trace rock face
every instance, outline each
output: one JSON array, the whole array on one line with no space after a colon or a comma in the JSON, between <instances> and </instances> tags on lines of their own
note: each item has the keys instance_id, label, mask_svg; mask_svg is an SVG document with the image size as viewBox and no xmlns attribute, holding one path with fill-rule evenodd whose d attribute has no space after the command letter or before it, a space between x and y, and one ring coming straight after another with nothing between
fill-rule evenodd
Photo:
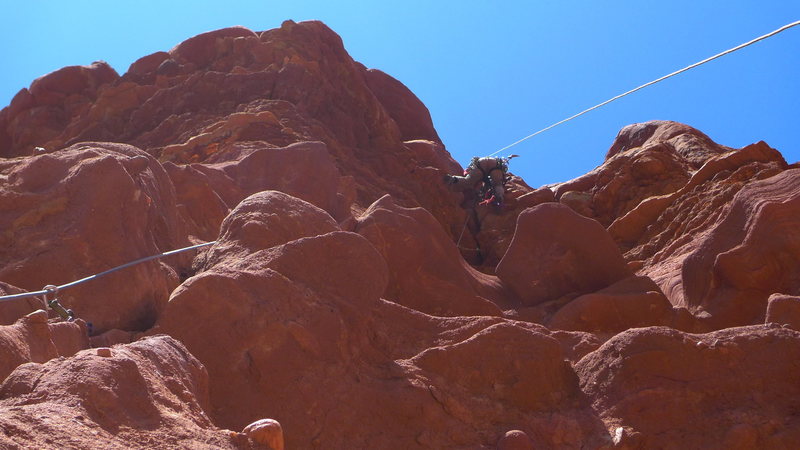
<instances>
[{"instance_id":1,"label":"rock face","mask_svg":"<svg viewBox=\"0 0 800 450\"><path fill-rule=\"evenodd\" d=\"M0 220L3 230L0 254L0 277L8 283L33 291L48 285L59 285L97 273L142 257L188 245L183 227L175 208L175 195L170 178L155 158L140 150L124 144L84 143L57 152L16 159L0 160L0 172L7 181L0 188ZM61 303L75 311L77 316L93 323L95 329L123 328L142 331L150 327L178 282L178 270L166 262L180 263L181 259L171 261L147 263L59 293Z\"/></svg>"},{"instance_id":2,"label":"rock face","mask_svg":"<svg viewBox=\"0 0 800 450\"><path fill-rule=\"evenodd\" d=\"M48 323L46 311L38 310L20 319L15 325L5 326L0 326L0 379L5 379L16 367L29 362L42 363L59 356L66 357L72 356L79 351L90 347L85 323L81 320L74 322Z\"/></svg>"},{"instance_id":3,"label":"rock face","mask_svg":"<svg viewBox=\"0 0 800 450\"><path fill-rule=\"evenodd\" d=\"M4 433L0 435L0 441L4 447L33 446L40 448L70 447L81 448L142 448L156 444L166 448L207 445L219 448L235 448L230 439L230 433L215 428L206 415L208 379L203 366L172 338L161 336L148 338L133 344L113 348L110 357L99 356L95 350L85 350L68 359L53 360L44 364L25 364L16 369L0 386L0 406Z\"/></svg>"},{"instance_id":4,"label":"rock face","mask_svg":"<svg viewBox=\"0 0 800 450\"><path fill-rule=\"evenodd\" d=\"M582 295L558 309L547 323L548 328L555 329L577 331L608 332L618 333L631 328L658 325L672 325L673 315L672 306L651 278L634 276L624 279L596 292Z\"/></svg>"},{"instance_id":5,"label":"rock face","mask_svg":"<svg viewBox=\"0 0 800 450\"><path fill-rule=\"evenodd\" d=\"M691 307L701 308L710 313L718 326L763 321L768 297L775 292L800 293L800 259L800 243L796 238L796 220L800 215L800 169L791 169L764 180L753 182L742 188L734 197L728 210L699 247L688 254L682 265L683 292L686 304ZM702 274L711 274L705 279Z\"/></svg>"},{"instance_id":6,"label":"rock face","mask_svg":"<svg viewBox=\"0 0 800 450\"><path fill-rule=\"evenodd\" d=\"M699 448L791 448L800 438L800 429L792 413L798 406L797 366L794 362L800 354L800 333L789 329L754 326L728 329L704 335L687 334L672 329L659 327L630 330L614 337L597 350L583 358L576 366L582 389L591 398L609 430L623 429L631 444L643 448L684 448L688 446Z\"/></svg>"},{"instance_id":7,"label":"rock face","mask_svg":"<svg viewBox=\"0 0 800 450\"><path fill-rule=\"evenodd\" d=\"M555 194L559 200L579 209L581 213L596 219L606 226L635 207L645 198L673 193L687 183L692 173L708 160L731 149L717 145L700 131L679 123L663 121L652 121L646 123L630 125L622 129L607 153L605 163L591 172L574 180L558 185Z\"/></svg>"},{"instance_id":8,"label":"rock face","mask_svg":"<svg viewBox=\"0 0 800 450\"><path fill-rule=\"evenodd\" d=\"M44 303L40 298L28 297L23 298L3 300L0 310L0 325L11 325L19 319L27 314L40 308L44 307ZM6 283L0 282L0 296L9 296L26 292L21 289Z\"/></svg>"},{"instance_id":9,"label":"rock face","mask_svg":"<svg viewBox=\"0 0 800 450\"><path fill-rule=\"evenodd\" d=\"M554 300L566 295L588 293L608 286L631 274L618 248L608 234L598 222L578 215L568 207L554 203L547 203L527 210L518 217L514 239L497 268L498 277L511 288L524 304L533 305L549 300Z\"/></svg>"},{"instance_id":10,"label":"rock face","mask_svg":"<svg viewBox=\"0 0 800 450\"><path fill-rule=\"evenodd\" d=\"M800 297L796 296L789 296L778 294L773 294L769 299L766 315L766 323L776 323L788 326L796 330L800 331Z\"/></svg>"},{"instance_id":11,"label":"rock face","mask_svg":"<svg viewBox=\"0 0 800 450\"><path fill-rule=\"evenodd\" d=\"M503 292L496 278L478 272L461 259L457 248L431 215L422 208L409 209L396 205L389 196L385 196L372 205L358 220L355 231L368 239L382 255L389 267L389 283L382 297L420 311L439 316L480 315L501 315Z\"/></svg>"},{"instance_id":12,"label":"rock face","mask_svg":"<svg viewBox=\"0 0 800 450\"><path fill-rule=\"evenodd\" d=\"M216 241L201 250L138 265L58 291L58 299L81 319L63 323L35 297L0 303L0 447L75 448L448 448L793 448L800 438L795 421L800 318L800 169L762 141L737 150L719 145L688 125L662 121L633 124L620 131L600 167L574 180L536 190L512 174L503 210L477 204L475 193L449 191L441 176L463 170L447 153L423 104L399 81L350 59L339 37L320 22L288 23L263 33L237 27L208 32L136 61L121 77L105 63L64 68L33 81L0 115L0 296L65 283L147 256L204 241Z\"/></svg>"},{"instance_id":13,"label":"rock face","mask_svg":"<svg viewBox=\"0 0 800 450\"><path fill-rule=\"evenodd\" d=\"M218 30L191 38L169 51L148 55L133 64L121 78L104 64L66 68L42 77L28 89L23 89L0 115L0 156L30 155L36 145L51 150L88 140L112 140L128 143L169 160L182 163L237 159L244 149L283 147L296 142L323 141L343 175L355 177L357 202L363 209L385 193L405 202L421 203L446 227L462 221L463 213L450 201L441 201L447 189L440 181L444 172L460 172L459 165L440 150L432 160L405 146L404 141L427 140L442 148L424 105L403 84L381 72L368 70L348 56L339 37L320 22L286 22L280 28L258 33L240 27ZM268 169L276 172L305 164L290 159ZM64 72L71 74L69 87L60 88Z\"/></svg>"},{"instance_id":14,"label":"rock face","mask_svg":"<svg viewBox=\"0 0 800 450\"><path fill-rule=\"evenodd\" d=\"M548 445L572 440L597 439L590 411L581 402L572 368L564 362L561 344L544 328L492 318L436 318L381 300L390 283L405 283L402 270L390 277L390 268L400 256L388 241L382 244L390 264L371 242L357 233L339 231L335 221L321 210L301 200L276 192L264 192L247 198L225 221L218 241L207 254L202 270L176 290L153 332L166 333L182 341L210 370L212 413L221 425L238 429L260 416L274 417L282 424L288 448L327 445L335 447L440 446L448 442L491 444L500 438L501 427L526 422L539 441ZM386 197L367 213L358 228L373 239L382 227L397 223L419 227L436 222L425 211L400 209ZM475 272L457 264L440 276L462 281L464 289L478 289ZM507 411L495 410L493 421L477 406L485 402L506 404ZM565 429L561 435L551 436L544 430L554 423ZM526 367L516 367L522 350L530 353ZM425 432L428 428L453 430L446 436ZM381 405L394 404L389 421ZM568 418L571 413L586 418L582 423ZM443 249L457 255L451 243ZM340 407L343 399L349 399L347 408Z\"/></svg>"},{"instance_id":15,"label":"rock face","mask_svg":"<svg viewBox=\"0 0 800 450\"><path fill-rule=\"evenodd\" d=\"M788 170L780 154L762 142L709 159L682 188L668 195L650 197L610 225L609 231L628 251L625 258L641 265L640 274L647 275L657 282L674 305L687 307L714 328L763 322L769 294L777 292L791 293L798 291L792 274L797 268L797 251L791 241L782 246L780 240L784 235L791 236L794 231L786 231L786 220L780 218L792 215L799 193L796 170ZM772 241L756 248L751 242ZM760 279L752 273L765 273Z\"/></svg>"}]
</instances>

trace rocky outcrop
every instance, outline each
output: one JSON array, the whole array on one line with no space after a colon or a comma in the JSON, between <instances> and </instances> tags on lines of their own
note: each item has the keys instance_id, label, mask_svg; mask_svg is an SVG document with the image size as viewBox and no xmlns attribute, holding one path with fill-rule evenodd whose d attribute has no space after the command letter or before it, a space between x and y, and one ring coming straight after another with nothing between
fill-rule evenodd
<instances>
[{"instance_id":1,"label":"rocky outcrop","mask_svg":"<svg viewBox=\"0 0 800 450\"><path fill-rule=\"evenodd\" d=\"M440 143L440 139L433 126L429 111L421 101L405 86L397 80L382 71L374 69L364 71L366 80L368 86L388 112L394 122L398 125L402 141L426 140Z\"/></svg>"},{"instance_id":2,"label":"rocky outcrop","mask_svg":"<svg viewBox=\"0 0 800 450\"><path fill-rule=\"evenodd\" d=\"M800 296L790 296L779 294L774 294L769 297L765 323L775 323L788 326L796 330L800 331Z\"/></svg>"},{"instance_id":3,"label":"rocky outcrop","mask_svg":"<svg viewBox=\"0 0 800 450\"><path fill-rule=\"evenodd\" d=\"M15 324L7 326L0 326L0 380L4 379L17 367L28 362L43 363L57 357L70 357L79 351L89 347L89 342L86 324L80 320L72 322L48 323L47 313L42 310L37 310L19 319Z\"/></svg>"},{"instance_id":4,"label":"rocky outcrop","mask_svg":"<svg viewBox=\"0 0 800 450\"><path fill-rule=\"evenodd\" d=\"M548 321L546 326L555 330L586 331L598 333L618 333L631 328L660 325L671 325L676 328L672 321L673 307L654 282L650 278L633 276L626 278L598 291L580 296L558 309Z\"/></svg>"},{"instance_id":5,"label":"rocky outcrop","mask_svg":"<svg viewBox=\"0 0 800 450\"><path fill-rule=\"evenodd\" d=\"M449 191L441 176L462 171L439 139L424 105L400 82L351 60L338 36L320 22L287 23L264 33L236 27L205 33L136 61L121 77L104 63L64 68L37 80L0 113L0 248L0 293L11 294L69 282L140 258L202 241L217 241L197 252L141 264L58 292L59 301L92 325L49 318L38 297L0 302L0 401L0 446L137 448L165 447L290 448L787 448L797 441L795 367L799 341L798 221L800 170L763 142L735 150L717 144L692 127L663 120L631 125L621 130L600 167L571 181L534 190L512 173L503 208L479 204L475 193Z\"/></svg>"},{"instance_id":6,"label":"rocky outcrop","mask_svg":"<svg viewBox=\"0 0 800 450\"><path fill-rule=\"evenodd\" d=\"M703 335L687 334L668 328L658 327L629 330L614 337L597 350L584 357L576 366L582 389L591 400L617 445L631 448L789 448L800 438L797 420L792 413L798 406L797 366L794 362L800 355L800 333L780 327L753 326L729 329Z\"/></svg>"},{"instance_id":7,"label":"rocky outcrop","mask_svg":"<svg viewBox=\"0 0 800 450\"><path fill-rule=\"evenodd\" d=\"M732 149L717 145L701 132L688 126L674 122L662 121L652 121L644 123L629 125L621 130L608 152L604 164L587 174L573 180L557 185L555 191L556 198L572 207L582 214L596 219L606 226L625 214L649 197L670 194L685 186L692 173L708 160Z\"/></svg>"},{"instance_id":8,"label":"rocky outcrop","mask_svg":"<svg viewBox=\"0 0 800 450\"><path fill-rule=\"evenodd\" d=\"M177 448L189 446L212 446L216 448L237 448L231 440L231 432L214 428L205 411L208 406L208 377L202 365L178 342L166 336L146 338L139 342L102 351L95 349L85 350L68 359L56 359L43 364L25 364L16 369L0 386L0 414L4 433L0 434L0 445L10 448L19 446L43 448L146 448L155 445L165 448Z\"/></svg>"},{"instance_id":9,"label":"rocky outcrop","mask_svg":"<svg viewBox=\"0 0 800 450\"><path fill-rule=\"evenodd\" d=\"M296 142L322 141L342 175L354 177L354 199L361 210L386 193L402 201L426 207L449 232L465 215L450 201L444 201L446 189L440 181L443 173L461 170L443 149L424 105L403 84L380 71L370 71L352 59L345 51L340 38L320 22L286 22L278 29L261 32L235 27L206 33L187 40L167 52L158 52L136 61L123 76L97 75L105 65L89 68L67 68L82 75L70 92L80 88L80 99L56 95L45 108L30 99L30 90L24 89L0 115L0 156L29 155L36 146L52 150L89 140L110 140L132 144L163 159L181 163L242 159L235 155L261 148L285 147ZM438 146L437 158L425 159L404 141L427 140ZM294 162L289 157L260 175L273 175L307 163L301 158ZM63 75L59 71L44 77L47 86L58 85ZM40 90L38 82L31 86L31 92Z\"/></svg>"},{"instance_id":10,"label":"rocky outcrop","mask_svg":"<svg viewBox=\"0 0 800 450\"><path fill-rule=\"evenodd\" d=\"M625 278L631 274L619 250L609 235L598 222L578 215L568 207L554 203L546 203L527 210L519 215L513 241L497 268L498 278L513 291L524 305L533 305L567 296L574 296L599 290Z\"/></svg>"},{"instance_id":11,"label":"rocky outcrop","mask_svg":"<svg viewBox=\"0 0 800 450\"><path fill-rule=\"evenodd\" d=\"M0 325L10 325L17 321L19 318L44 306L43 302L40 298L30 297L24 297L26 298L8 299L2 300L2 306L0 306ZM0 282L0 296L8 296L23 293L25 292L21 289L4 282Z\"/></svg>"},{"instance_id":12,"label":"rocky outcrop","mask_svg":"<svg viewBox=\"0 0 800 450\"><path fill-rule=\"evenodd\" d=\"M417 229L435 230L433 218L425 211L397 207L387 198L377 203L359 222L358 230L377 242L379 250L362 235L338 230L331 216L306 202L278 193L261 193L248 198L225 220L220 238L207 254L202 271L177 288L153 332L166 333L182 341L209 369L212 413L220 425L237 429L262 416L274 417L282 424L288 448L321 445L336 447L441 446L449 443L493 445L507 431L524 425L535 441L547 446L599 439L597 425L580 396L571 367L564 360L561 341L549 335L545 328L495 317L459 317L448 319L429 316L381 299L391 284L409 283L403 268L397 269L407 254L416 255L421 250L394 248L406 235L387 228L401 225L408 233ZM461 283L463 290L479 290L476 273L457 263L438 272L440 282ZM443 247L431 259L431 264L445 264L445 255L458 253L437 231L430 245ZM437 285L417 279L423 293ZM424 430L452 430L444 435ZM389 240L379 241L382 229ZM454 307L469 308L468 302Z\"/></svg>"},{"instance_id":13,"label":"rocky outcrop","mask_svg":"<svg viewBox=\"0 0 800 450\"><path fill-rule=\"evenodd\" d=\"M0 188L0 222L4 231L0 238L0 276L6 282L31 291L40 290L43 286L64 284L146 256L188 245L183 227L175 208L175 194L169 177L155 158L129 145L104 143L84 143L62 150L19 159L0 160L0 172L7 181ZM181 262L188 265L188 260L179 258L168 261L140 265L61 292L58 297L63 305L74 310L76 315L92 323L98 332L111 328L144 330L150 327L178 282Z\"/></svg>"},{"instance_id":14,"label":"rocky outcrop","mask_svg":"<svg viewBox=\"0 0 800 450\"><path fill-rule=\"evenodd\" d=\"M717 145L706 136L690 127L672 122L655 121L628 126L621 131L611 148L603 165L586 175L554 187L556 199L583 215L594 218L604 225L621 249L631 268L655 281L672 305L686 309L698 320L692 325L684 319L684 325L696 330L707 330L763 322L769 296L774 293L795 294L799 290L795 278L797 253L790 230L798 191L796 170L789 168L780 153L761 142L736 150Z\"/></svg>"},{"instance_id":15,"label":"rocky outcrop","mask_svg":"<svg viewBox=\"0 0 800 450\"><path fill-rule=\"evenodd\" d=\"M383 298L425 313L440 316L479 315L501 315L500 307L504 306L504 294L498 280L494 277L478 272L461 259L457 248L430 213L421 208L404 208L395 204L389 196L385 196L372 205L358 220L355 231L368 239L382 255L389 267L389 282Z\"/></svg>"},{"instance_id":16,"label":"rocky outcrop","mask_svg":"<svg viewBox=\"0 0 800 450\"><path fill-rule=\"evenodd\" d=\"M649 198L608 227L611 234L631 248L626 254L627 258L638 262L643 267L638 272L654 279L674 305L687 307L714 328L763 322L767 297L774 292L796 292L795 282L785 275L793 272L792 244L759 244L757 249L749 241L767 239L771 241L792 234L786 221L768 216L775 214L785 217L791 216L798 194L795 170L784 171L786 164L776 151L761 143L711 159L695 173L687 184L673 194ZM730 258L732 264L724 265L727 256L716 257L734 249L729 256L744 255L753 252L759 268L745 266L745 260ZM753 279L752 274L774 265L775 269L759 279Z\"/></svg>"},{"instance_id":17,"label":"rocky outcrop","mask_svg":"<svg viewBox=\"0 0 800 450\"><path fill-rule=\"evenodd\" d=\"M689 307L703 310L710 314L716 327L763 321L768 297L775 292L800 293L800 258L800 244L794 236L796 232L796 218L800 216L800 169L792 169L763 180L750 183L738 192L720 221L702 241L700 245L688 254L682 265L682 284L685 302Z\"/></svg>"}]
</instances>

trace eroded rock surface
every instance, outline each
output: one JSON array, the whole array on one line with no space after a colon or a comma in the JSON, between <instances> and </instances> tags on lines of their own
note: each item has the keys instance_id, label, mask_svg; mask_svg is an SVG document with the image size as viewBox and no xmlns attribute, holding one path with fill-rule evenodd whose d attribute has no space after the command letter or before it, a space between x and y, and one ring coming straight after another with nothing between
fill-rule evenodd
<instances>
[{"instance_id":1,"label":"eroded rock surface","mask_svg":"<svg viewBox=\"0 0 800 450\"><path fill-rule=\"evenodd\" d=\"M500 315L505 296L497 278L478 272L461 259L458 250L430 213L421 208L406 208L396 205L389 196L385 196L372 205L358 220L355 231L365 237L378 249L389 266L389 283L382 297L419 311L439 316L480 315Z\"/></svg>"},{"instance_id":2,"label":"eroded rock surface","mask_svg":"<svg viewBox=\"0 0 800 450\"><path fill-rule=\"evenodd\" d=\"M0 386L0 414L2 425L0 441L4 447L73 448L144 448L148 447L177 448L208 446L219 448L234 448L230 433L214 427L205 412L208 405L208 377L203 367L180 343L166 336L148 338L132 344L112 348L109 356L100 356L96 349L85 350L68 359L57 359L41 364L30 363L18 367Z\"/></svg>"},{"instance_id":3,"label":"eroded rock surface","mask_svg":"<svg viewBox=\"0 0 800 450\"><path fill-rule=\"evenodd\" d=\"M282 424L288 446L356 446L360 447L465 445L496 442L507 429L525 424L538 442L548 445L598 438L596 425L578 391L574 372L564 358L561 344L543 327L490 317L444 319L432 317L381 299L392 277L384 256L401 257L383 245L383 254L361 234L325 229L337 225L326 213L302 201L279 193L261 193L249 198L227 218L219 242L211 249L203 270L185 282L173 295L154 332L167 333L181 340L209 368L213 416L224 426L237 429L260 417L273 417ZM425 211L402 209L386 199L366 215L364 225L406 223L410 230L434 221ZM467 290L471 272L456 264L443 276L459 275ZM545 430L555 423L564 430L553 436ZM283 213L287 204L294 204L295 216ZM430 432L434 429L449 429L446 435ZM457 253L451 245L441 250ZM382 408L393 405L391 414ZM530 357L516 357L527 351ZM576 413L582 420L570 419Z\"/></svg>"},{"instance_id":4,"label":"eroded rock surface","mask_svg":"<svg viewBox=\"0 0 800 450\"><path fill-rule=\"evenodd\" d=\"M524 305L534 305L569 295L578 295L602 289L632 274L618 248L606 231L597 221L580 216L567 207L556 203L546 203L527 210L519 216L513 242L497 268L498 277L511 288Z\"/></svg>"},{"instance_id":5,"label":"eroded rock surface","mask_svg":"<svg viewBox=\"0 0 800 450\"><path fill-rule=\"evenodd\" d=\"M144 151L125 144L99 143L82 143L62 150L40 154L31 157L0 160L0 171L6 181L0 187L0 223L4 231L0 238L0 276L6 282L29 291L39 291L46 285L58 285L80 279L137 259L188 245L183 225L177 214L173 184L159 162ZM61 303L89 322L99 331L115 327L143 331L151 326L179 281L180 263L188 265L188 259L178 257L133 267L59 293Z\"/></svg>"},{"instance_id":6,"label":"eroded rock surface","mask_svg":"<svg viewBox=\"0 0 800 450\"><path fill-rule=\"evenodd\" d=\"M83 321L70 322L48 323L47 313L43 310L38 310L19 319L15 324L7 326L0 326L0 380L4 379L17 367L28 362L43 363L51 359L59 357L70 357L79 351L89 347L89 342L86 325Z\"/></svg>"},{"instance_id":7,"label":"eroded rock surface","mask_svg":"<svg viewBox=\"0 0 800 450\"><path fill-rule=\"evenodd\" d=\"M629 330L614 337L597 350L584 357L576 366L582 389L592 400L611 434L621 427L642 448L791 448L800 437L797 419L792 413L798 406L798 387L796 381L800 369L795 362L800 355L800 333L791 329L761 326L728 329L701 335L684 333L673 329L658 327Z\"/></svg>"},{"instance_id":8,"label":"eroded rock surface","mask_svg":"<svg viewBox=\"0 0 800 450\"><path fill-rule=\"evenodd\" d=\"M12 294L70 281L140 258L202 241L217 241L199 252L143 264L57 293L62 303L93 324L58 322L35 297L0 303L0 379L0 446L139 448L259 448L397 448L791 448L799 439L795 421L800 282L799 169L762 141L737 150L719 145L690 126L660 120L621 129L600 167L574 180L534 190L512 173L502 210L479 204L475 194L450 192L441 176L462 172L436 133L426 107L401 82L351 59L338 36L321 22L286 23L264 33L236 27L208 32L138 60L121 76L104 62L64 68L37 79L0 112L0 261L0 293Z\"/></svg>"}]
</instances>

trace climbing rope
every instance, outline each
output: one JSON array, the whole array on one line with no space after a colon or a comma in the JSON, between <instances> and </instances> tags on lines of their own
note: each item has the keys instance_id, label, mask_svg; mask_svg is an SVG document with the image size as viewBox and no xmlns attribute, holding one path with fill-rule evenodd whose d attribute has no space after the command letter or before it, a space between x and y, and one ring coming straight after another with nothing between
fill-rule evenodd
<instances>
[{"instance_id":1,"label":"climbing rope","mask_svg":"<svg viewBox=\"0 0 800 450\"><path fill-rule=\"evenodd\" d=\"M0 302L24 298L40 296L45 295L45 303L47 303L46 299L48 295L56 295L59 291L73 287L85 283L126 268L135 265L152 260L161 258L173 255L214 244L216 241L203 243L142 258L136 260L90 276L58 286L53 285L49 285L39 291L21 293L3 296L0 296Z\"/></svg>"},{"instance_id":2,"label":"climbing rope","mask_svg":"<svg viewBox=\"0 0 800 450\"><path fill-rule=\"evenodd\" d=\"M703 60L637 87L569 117L544 128L496 151L488 156L493 156L501 152L519 144L535 136L589 112L642 89L699 66L728 54L734 52L775 35L795 26L800 25L800 21L795 21L769 33Z\"/></svg>"},{"instance_id":3,"label":"climbing rope","mask_svg":"<svg viewBox=\"0 0 800 450\"><path fill-rule=\"evenodd\" d=\"M463 237L465 231L467 227L467 224L470 218L468 214L467 215L463 225L460 235L457 242L456 246L460 248L460 243Z\"/></svg>"}]
</instances>

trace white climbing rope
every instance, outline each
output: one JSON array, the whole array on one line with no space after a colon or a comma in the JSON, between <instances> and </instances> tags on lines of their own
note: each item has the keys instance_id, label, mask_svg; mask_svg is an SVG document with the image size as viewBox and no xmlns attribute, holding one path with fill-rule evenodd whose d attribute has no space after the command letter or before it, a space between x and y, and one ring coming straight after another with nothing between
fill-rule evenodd
<instances>
[{"instance_id":1,"label":"white climbing rope","mask_svg":"<svg viewBox=\"0 0 800 450\"><path fill-rule=\"evenodd\" d=\"M0 302L24 298L51 294L55 295L58 291L76 286L83 283L90 281L137 264L164 257L207 246L214 244L217 241L212 241L204 243L165 252L159 254L141 258L136 260L90 276L58 286L50 285L46 286L43 290L31 292L27 292L3 296L0 296Z\"/></svg>"},{"instance_id":2,"label":"white climbing rope","mask_svg":"<svg viewBox=\"0 0 800 450\"><path fill-rule=\"evenodd\" d=\"M800 20L784 26L769 33L730 49L693 64L630 90L567 118L546 127L519 140L496 151L488 156L493 156L501 152L519 144L535 136L589 112L642 89L699 66L728 54L739 50L760 41L768 38L800 24Z\"/></svg>"}]
</instances>

